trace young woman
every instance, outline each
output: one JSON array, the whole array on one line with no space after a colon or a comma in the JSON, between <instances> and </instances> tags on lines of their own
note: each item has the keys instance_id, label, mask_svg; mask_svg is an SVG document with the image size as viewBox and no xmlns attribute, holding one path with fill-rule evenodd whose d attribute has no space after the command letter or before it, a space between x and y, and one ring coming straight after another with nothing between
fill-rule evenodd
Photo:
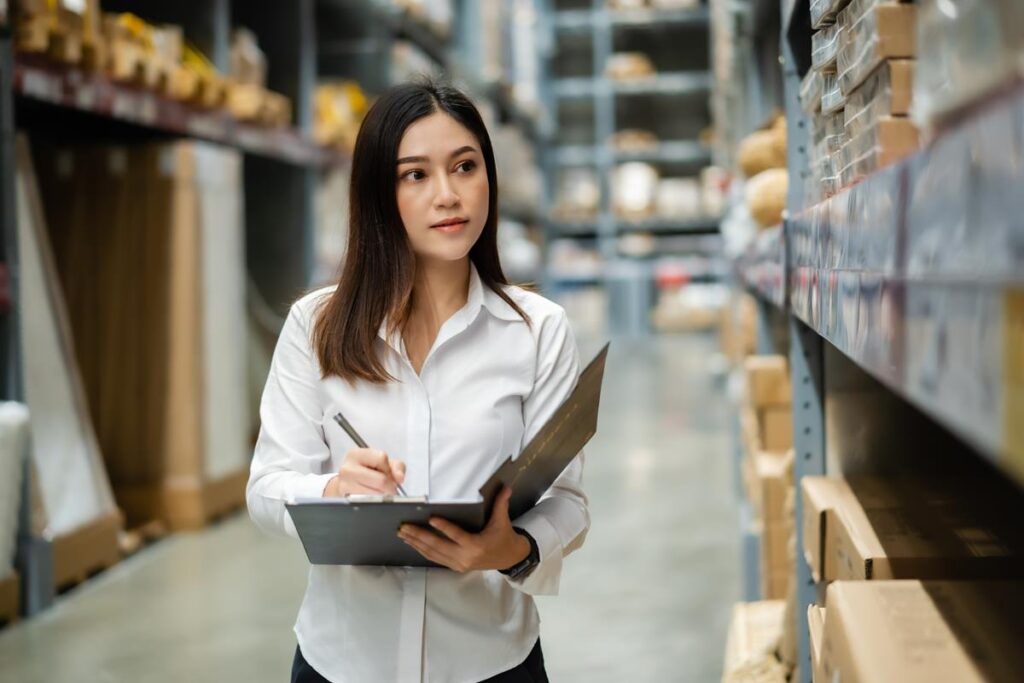
<instances>
[{"instance_id":1,"label":"young woman","mask_svg":"<svg viewBox=\"0 0 1024 683\"><path fill-rule=\"evenodd\" d=\"M284 502L297 497L392 493L400 483L408 495L448 499L471 497L506 457L518 453L574 388L579 372L578 351L563 309L540 296L507 284L497 253L498 188L492 145L479 113L464 94L450 87L429 82L401 85L382 95L369 111L359 133L352 162L349 245L339 284L306 295L292 306L278 343L261 403L261 425L246 497L252 518L264 531L296 535ZM312 565L295 629L298 642L291 680L355 683L412 682L547 681L539 641L539 619L532 595L557 594L563 558L581 545L589 527L588 501L581 488L583 457L580 453L532 511L509 520L507 489L499 496L486 529L471 534L440 518L431 521L434 531L406 526L398 532L405 542L444 569ZM331 418L340 410L372 448L361 450Z\"/></svg>"}]
</instances>

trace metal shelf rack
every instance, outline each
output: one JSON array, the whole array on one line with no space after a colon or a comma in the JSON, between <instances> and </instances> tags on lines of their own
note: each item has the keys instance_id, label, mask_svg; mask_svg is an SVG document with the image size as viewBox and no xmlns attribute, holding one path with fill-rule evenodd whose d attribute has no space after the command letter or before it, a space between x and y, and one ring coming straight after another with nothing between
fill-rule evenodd
<instances>
[{"instance_id":1,"label":"metal shelf rack","mask_svg":"<svg viewBox=\"0 0 1024 683\"><path fill-rule=\"evenodd\" d=\"M710 121L705 97L713 85L705 51L701 52L701 42L707 34L710 16L706 7L686 10L664 9L619 10L606 8L604 2L595 0L588 9L555 9L551 16L554 41L584 57L578 62L552 64L548 106L566 144L549 149L544 166L550 188L556 187L558 174L566 167L591 167L597 174L601 199L597 216L584 224L567 224L552 217L545 222L547 237L591 240L605 261L607 275L598 282L608 289L609 319L613 331L628 334L647 334L647 328L633 324L647 317L616 308L644 301L654 303L653 269L639 267L635 259L620 254L619 239L634 232L684 236L717 232L717 221L653 219L635 225L614 216L611 203L611 176L618 162L638 161L693 170L711 162L711 152L697 141L697 131ZM616 81L606 77L606 65L616 50L645 50L663 70L650 77L631 81ZM668 123L671 133L658 133L663 141L650 150L615 150L610 138L620 128L649 126ZM687 41L689 52L680 48L677 37L698 36L698 41ZM557 291L561 281L552 272L545 283ZM703 240L686 242L702 254ZM649 115L650 122L640 117L641 124L630 123L638 113ZM586 64L585 68L570 69L567 63Z\"/></svg>"},{"instance_id":2,"label":"metal shelf rack","mask_svg":"<svg viewBox=\"0 0 1024 683\"><path fill-rule=\"evenodd\" d=\"M793 390L796 520L803 516L799 482L805 476L904 468L912 472L924 467L901 443L938 443L987 471L989 465L1018 486L1024 486L1024 235L1024 200L1019 191L1024 179L1024 88L1019 83L981 104L914 155L813 206L804 206L809 123L796 100L800 79L810 64L808 0L756 1L749 11L781 10L780 44L788 138L789 195L784 226L761 234L734 264L736 278L758 301L758 352L788 354ZM799 682L811 683L806 607L822 601L824 586L815 584L803 559L802 528L796 524L797 622ZM856 403L841 400L852 385L867 390ZM788 332L781 340L767 332L780 321Z\"/></svg>"}]
</instances>

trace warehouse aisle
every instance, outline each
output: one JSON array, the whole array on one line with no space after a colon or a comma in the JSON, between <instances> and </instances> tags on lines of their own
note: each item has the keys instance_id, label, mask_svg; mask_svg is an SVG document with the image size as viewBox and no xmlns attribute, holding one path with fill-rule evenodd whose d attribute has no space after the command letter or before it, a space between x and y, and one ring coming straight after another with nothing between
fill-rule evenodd
<instances>
[{"instance_id":1,"label":"warehouse aisle","mask_svg":"<svg viewBox=\"0 0 1024 683\"><path fill-rule=\"evenodd\" d=\"M705 682L719 679L730 606L739 596L739 549L725 401L706 368L715 345L708 337L659 338L614 346L606 380L599 437L589 452L584 484L591 497L593 527L586 545L567 563L560 596L540 601L543 640L551 680L559 683L621 681L626 676L639 683L670 681ZM96 681L170 682L241 681L276 683L287 679L294 642L290 629L305 584L305 563L300 550L286 540L267 539L242 514L205 532L171 537L103 574L38 617L0 633L0 670L5 680L33 683Z\"/></svg>"}]
</instances>

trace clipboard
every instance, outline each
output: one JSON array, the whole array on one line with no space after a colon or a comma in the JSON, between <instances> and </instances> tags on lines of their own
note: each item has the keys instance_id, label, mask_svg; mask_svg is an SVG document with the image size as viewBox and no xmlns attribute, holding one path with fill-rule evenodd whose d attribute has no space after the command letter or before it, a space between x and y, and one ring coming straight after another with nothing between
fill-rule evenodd
<instances>
[{"instance_id":1,"label":"clipboard","mask_svg":"<svg viewBox=\"0 0 1024 683\"><path fill-rule=\"evenodd\" d=\"M495 500L504 484L513 489L508 511L513 520L533 507L596 432L601 388L609 344L605 345L583 371L575 388L515 460L510 456L479 489L479 496L471 500L428 501L425 497L359 496L299 499L286 505L311 564L439 567L400 540L396 535L400 524L411 523L433 530L427 523L432 516L442 517L473 533L484 529Z\"/></svg>"}]
</instances>

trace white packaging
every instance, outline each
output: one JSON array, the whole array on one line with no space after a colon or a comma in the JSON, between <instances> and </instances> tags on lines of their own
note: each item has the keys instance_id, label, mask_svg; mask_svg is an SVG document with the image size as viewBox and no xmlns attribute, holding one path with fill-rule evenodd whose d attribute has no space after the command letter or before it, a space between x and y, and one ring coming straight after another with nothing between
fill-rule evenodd
<instances>
[{"instance_id":1,"label":"white packaging","mask_svg":"<svg viewBox=\"0 0 1024 683\"><path fill-rule=\"evenodd\" d=\"M207 479L211 482L247 467L251 454L249 438L253 425L247 402L247 350L245 229L242 188L242 160L240 152L205 143L193 143L195 148L196 183L200 216L202 293L197 305L201 308L204 385L204 468Z\"/></svg>"},{"instance_id":2,"label":"white packaging","mask_svg":"<svg viewBox=\"0 0 1024 683\"><path fill-rule=\"evenodd\" d=\"M39 488L47 519L43 535L52 540L116 512L112 491L85 400L85 396L71 339L67 313L50 246L27 149L19 150L16 180L16 202L21 285L21 335L25 392L30 411L32 456L39 479Z\"/></svg>"},{"instance_id":3,"label":"white packaging","mask_svg":"<svg viewBox=\"0 0 1024 683\"><path fill-rule=\"evenodd\" d=\"M15 402L2 402L0 406L0 580L9 576L13 569L13 562L18 531L24 466L29 447L29 415L27 405Z\"/></svg>"},{"instance_id":4,"label":"white packaging","mask_svg":"<svg viewBox=\"0 0 1024 683\"><path fill-rule=\"evenodd\" d=\"M656 211L659 216L668 218L693 219L701 216L701 189L699 180L695 178L663 178L658 182L656 198Z\"/></svg>"},{"instance_id":5,"label":"white packaging","mask_svg":"<svg viewBox=\"0 0 1024 683\"><path fill-rule=\"evenodd\" d=\"M628 217L644 217L649 215L655 208L657 190L659 178L658 172L652 165L641 162L631 162L618 165L614 172L612 184L613 206L617 214Z\"/></svg>"}]
</instances>

